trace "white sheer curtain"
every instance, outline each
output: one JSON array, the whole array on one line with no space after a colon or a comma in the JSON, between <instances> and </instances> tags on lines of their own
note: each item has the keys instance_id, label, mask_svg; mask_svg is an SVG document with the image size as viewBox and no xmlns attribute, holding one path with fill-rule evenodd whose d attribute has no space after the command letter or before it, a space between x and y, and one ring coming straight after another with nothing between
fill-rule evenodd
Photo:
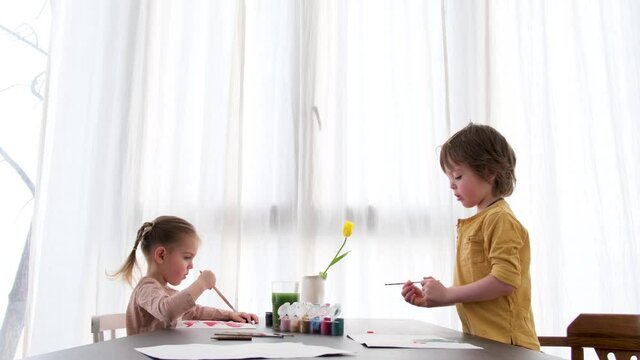
<instances>
[{"instance_id":1,"label":"white sheer curtain","mask_svg":"<svg viewBox=\"0 0 640 360\"><path fill-rule=\"evenodd\" d=\"M493 24L489 33L490 53L489 118L511 138L520 157L518 190L513 198L514 206L531 231L533 259L532 268L538 332L542 334L564 333L567 324L581 312L640 313L640 286L637 275L637 259L640 254L640 193L636 184L640 183L640 77L640 5L637 1L587 2L539 2L488 5L488 17Z\"/></svg>"},{"instance_id":2,"label":"white sheer curtain","mask_svg":"<svg viewBox=\"0 0 640 360\"><path fill-rule=\"evenodd\" d=\"M34 228L29 315L25 345L29 355L90 342L89 317L94 313L123 312L130 289L104 276L119 265L131 247L138 225L160 214L176 214L194 222L203 239L196 266L215 270L220 288L241 309L262 314L270 308L270 281L297 278L322 271L339 246L342 221L349 219L357 224L347 247L352 253L328 272L327 301L343 303L345 317L412 317L455 328L459 327L454 308L420 309L404 304L397 289L381 284L431 274L451 284L455 220L470 213L453 201L438 164L437 146L470 120L493 124L509 138L518 155L518 185L510 203L532 235L534 308L539 334L560 334L578 312L638 312L640 293L633 270L638 254L638 164L638 146L639 82L638 5L632 2L552 2L288 1L264 3L259 1L111 2L54 1L49 83ZM225 307L213 294L204 294L200 303Z\"/></svg>"}]
</instances>

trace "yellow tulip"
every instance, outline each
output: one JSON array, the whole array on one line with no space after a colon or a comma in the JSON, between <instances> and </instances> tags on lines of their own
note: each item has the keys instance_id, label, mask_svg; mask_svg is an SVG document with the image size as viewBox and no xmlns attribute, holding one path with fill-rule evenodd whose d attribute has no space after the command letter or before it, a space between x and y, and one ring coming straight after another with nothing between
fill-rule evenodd
<instances>
[{"instance_id":1,"label":"yellow tulip","mask_svg":"<svg viewBox=\"0 0 640 360\"><path fill-rule=\"evenodd\" d=\"M348 237L351 235L354 224L350 221L345 221L343 228L344 241L336 254L325 270L318 274L324 279L328 278L327 277L327 273L328 269L339 261L347 255L350 251L344 252L346 253L340 254L345 245Z\"/></svg>"},{"instance_id":2,"label":"yellow tulip","mask_svg":"<svg viewBox=\"0 0 640 360\"><path fill-rule=\"evenodd\" d=\"M344 225L343 226L343 233L344 237L350 237L354 224L350 221L345 221Z\"/></svg>"}]
</instances>

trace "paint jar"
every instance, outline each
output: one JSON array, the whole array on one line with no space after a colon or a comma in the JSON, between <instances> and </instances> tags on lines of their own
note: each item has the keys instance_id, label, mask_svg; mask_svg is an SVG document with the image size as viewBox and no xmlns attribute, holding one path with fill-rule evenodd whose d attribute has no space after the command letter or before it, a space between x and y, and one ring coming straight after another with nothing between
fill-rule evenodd
<instances>
[{"instance_id":1,"label":"paint jar","mask_svg":"<svg viewBox=\"0 0 640 360\"><path fill-rule=\"evenodd\" d=\"M265 326L268 327L272 327L273 325L273 316L272 312L266 312L265 315Z\"/></svg>"},{"instance_id":2,"label":"paint jar","mask_svg":"<svg viewBox=\"0 0 640 360\"><path fill-rule=\"evenodd\" d=\"M290 323L290 331L293 332L299 332L299 322L300 322L296 314L291 318Z\"/></svg>"},{"instance_id":3,"label":"paint jar","mask_svg":"<svg viewBox=\"0 0 640 360\"><path fill-rule=\"evenodd\" d=\"M332 321L331 335L336 336L343 336L344 332L344 319L342 318L337 318Z\"/></svg>"},{"instance_id":4,"label":"paint jar","mask_svg":"<svg viewBox=\"0 0 640 360\"><path fill-rule=\"evenodd\" d=\"M321 328L321 322L320 318L316 316L311 321L311 327L310 325L311 330L310 333L313 334L320 334Z\"/></svg>"},{"instance_id":5,"label":"paint jar","mask_svg":"<svg viewBox=\"0 0 640 360\"><path fill-rule=\"evenodd\" d=\"M290 331L290 327L291 321L288 315L285 315L284 317L280 319L280 331L285 332L286 332Z\"/></svg>"},{"instance_id":6,"label":"paint jar","mask_svg":"<svg viewBox=\"0 0 640 360\"><path fill-rule=\"evenodd\" d=\"M321 322L321 332L320 330L321 335L331 335L331 327L332 329L331 322L331 318L329 317L325 317Z\"/></svg>"},{"instance_id":7,"label":"paint jar","mask_svg":"<svg viewBox=\"0 0 640 360\"><path fill-rule=\"evenodd\" d=\"M310 333L310 324L311 322L307 316L306 316L301 320L299 322L300 333L306 334Z\"/></svg>"}]
</instances>

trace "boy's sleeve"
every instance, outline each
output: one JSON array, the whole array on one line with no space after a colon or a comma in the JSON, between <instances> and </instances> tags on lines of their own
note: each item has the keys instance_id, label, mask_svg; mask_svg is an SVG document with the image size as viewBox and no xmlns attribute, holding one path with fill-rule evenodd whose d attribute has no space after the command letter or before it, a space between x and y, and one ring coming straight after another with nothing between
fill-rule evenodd
<instances>
[{"instance_id":1,"label":"boy's sleeve","mask_svg":"<svg viewBox=\"0 0 640 360\"><path fill-rule=\"evenodd\" d=\"M152 281L140 285L137 300L138 304L157 319L167 322L172 322L180 317L186 311L192 308L196 305L194 300L189 293L185 291L177 292L169 296L163 287Z\"/></svg>"},{"instance_id":2,"label":"boy's sleeve","mask_svg":"<svg viewBox=\"0 0 640 360\"><path fill-rule=\"evenodd\" d=\"M520 228L517 222L506 214L498 214L487 218L484 228L484 237L486 242L488 257L490 262L491 268L490 274L501 281L516 288L520 287L521 279L521 260L519 254L524 242Z\"/></svg>"}]
</instances>

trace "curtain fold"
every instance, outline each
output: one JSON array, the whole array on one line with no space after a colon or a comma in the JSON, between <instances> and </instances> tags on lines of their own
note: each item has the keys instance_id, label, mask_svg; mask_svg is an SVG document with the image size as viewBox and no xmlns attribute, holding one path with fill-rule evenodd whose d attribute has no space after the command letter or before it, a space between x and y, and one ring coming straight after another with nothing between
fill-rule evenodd
<instances>
[{"instance_id":1,"label":"curtain fold","mask_svg":"<svg viewBox=\"0 0 640 360\"><path fill-rule=\"evenodd\" d=\"M31 355L90 342L89 319L94 314L125 311L131 289L105 275L118 268L132 246L137 228L145 221L166 213L184 217L195 225L202 239L195 268L215 271L219 287L238 308L261 315L270 310L271 280L294 280L323 271L340 244L343 220L353 220L355 228L345 248L352 252L328 272L326 301L342 303L344 317L415 318L459 329L455 308L419 309L403 303L399 288L382 284L433 275L448 285L452 282L456 219L472 214L454 201L438 162L438 145L470 121L492 124L508 138L518 155L516 191L509 201L531 235L534 312L539 334L561 334L577 312L639 312L640 292L633 270L640 251L638 228L639 145L640 79L639 5L633 2L443 1L278 1L267 4L248 0L213 2L98 1L90 6L78 0L52 2L53 18L49 79L33 235L29 304L24 353ZM224 302L207 292L197 302L224 308ZM196 280L192 273L182 285Z\"/></svg>"}]
</instances>

